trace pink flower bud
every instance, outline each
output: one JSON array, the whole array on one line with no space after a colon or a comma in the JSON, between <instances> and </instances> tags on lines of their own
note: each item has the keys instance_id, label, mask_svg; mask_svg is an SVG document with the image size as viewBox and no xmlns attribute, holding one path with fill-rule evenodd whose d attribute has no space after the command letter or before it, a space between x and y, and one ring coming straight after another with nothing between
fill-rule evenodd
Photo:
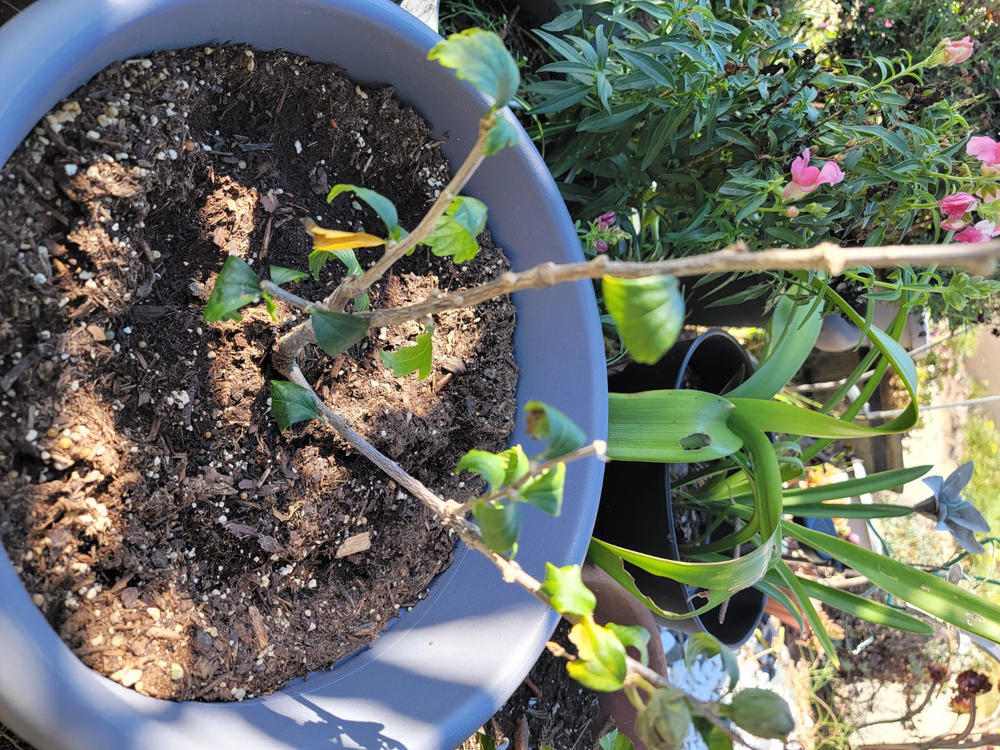
<instances>
[{"instance_id":1,"label":"pink flower bud","mask_svg":"<svg viewBox=\"0 0 1000 750\"><path fill-rule=\"evenodd\" d=\"M789 206L785 211L785 215L789 218L796 218L799 214L799 209L794 206Z\"/></svg>"},{"instance_id":2,"label":"pink flower bud","mask_svg":"<svg viewBox=\"0 0 1000 750\"><path fill-rule=\"evenodd\" d=\"M598 254L606 253L608 249L608 246L606 242L602 240L597 240L594 244L595 249Z\"/></svg>"},{"instance_id":3,"label":"pink flower bud","mask_svg":"<svg viewBox=\"0 0 1000 750\"><path fill-rule=\"evenodd\" d=\"M603 231L607 229L615 223L616 219L616 213L613 211L608 211L597 218L598 228Z\"/></svg>"}]
</instances>

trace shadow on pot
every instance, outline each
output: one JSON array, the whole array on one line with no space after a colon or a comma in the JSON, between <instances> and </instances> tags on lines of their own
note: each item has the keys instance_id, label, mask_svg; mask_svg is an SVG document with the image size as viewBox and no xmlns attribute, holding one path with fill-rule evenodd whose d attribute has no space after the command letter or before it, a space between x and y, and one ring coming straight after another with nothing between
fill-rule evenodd
<instances>
[{"instance_id":1,"label":"shadow on pot","mask_svg":"<svg viewBox=\"0 0 1000 750\"><path fill-rule=\"evenodd\" d=\"M594 536L603 541L642 553L672 560L681 560L677 534L678 530L670 476L679 466L659 463L613 461L607 465ZM620 394L668 388L690 388L721 395L743 382L753 373L753 361L740 344L727 332L713 329L692 340L678 343L655 365L632 364L609 379L609 390ZM757 589L750 588L735 593L727 602L700 615L685 619L668 621L657 618L662 625L689 633L708 632L730 647L738 647L750 637L761 618L767 597ZM624 562L625 569L633 578L638 589L663 610L681 614L694 611L698 607L695 588L645 571L628 562ZM718 533L725 534L726 530L720 526Z\"/></svg>"}]
</instances>

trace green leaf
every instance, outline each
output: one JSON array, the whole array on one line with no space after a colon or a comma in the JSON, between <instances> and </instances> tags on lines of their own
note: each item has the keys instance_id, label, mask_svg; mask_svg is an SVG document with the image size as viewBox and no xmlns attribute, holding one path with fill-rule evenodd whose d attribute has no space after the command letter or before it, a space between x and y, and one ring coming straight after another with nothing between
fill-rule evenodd
<instances>
[{"instance_id":1,"label":"green leaf","mask_svg":"<svg viewBox=\"0 0 1000 750\"><path fill-rule=\"evenodd\" d=\"M599 750L635 750L632 741L625 735L620 733L616 728L599 738L598 744Z\"/></svg>"},{"instance_id":2,"label":"green leaf","mask_svg":"<svg viewBox=\"0 0 1000 750\"><path fill-rule=\"evenodd\" d=\"M707 658L719 655L729 677L729 690L734 690L739 679L739 665L733 652L719 641L716 637L706 632L700 632L688 636L688 640L684 643L684 658L686 666L690 671L698 655L703 655Z\"/></svg>"},{"instance_id":3,"label":"green leaf","mask_svg":"<svg viewBox=\"0 0 1000 750\"><path fill-rule=\"evenodd\" d=\"M313 310L310 314L312 328L318 344L329 356L333 357L347 350L354 344L364 338L369 326L367 319L350 314L317 310Z\"/></svg>"},{"instance_id":4,"label":"green leaf","mask_svg":"<svg viewBox=\"0 0 1000 750\"><path fill-rule=\"evenodd\" d=\"M873 623L900 630L926 635L933 634L934 628L918 619L886 605L809 579L800 577L800 582L809 596L831 606Z\"/></svg>"},{"instance_id":5,"label":"green leaf","mask_svg":"<svg viewBox=\"0 0 1000 750\"><path fill-rule=\"evenodd\" d=\"M547 23L542 25L541 28L551 32L556 32L565 31L577 25L582 20L582 10L578 8L570 10L564 11Z\"/></svg>"},{"instance_id":6,"label":"green leaf","mask_svg":"<svg viewBox=\"0 0 1000 750\"><path fill-rule=\"evenodd\" d=\"M546 573L540 591L547 596L553 609L562 614L570 613L582 616L592 615L596 604L595 595L583 584L580 565L573 565L560 568L546 562Z\"/></svg>"},{"instance_id":7,"label":"green leaf","mask_svg":"<svg viewBox=\"0 0 1000 750\"><path fill-rule=\"evenodd\" d=\"M836 649L825 626L808 595L799 577L794 574L784 561L778 560L775 564L775 569L785 585L791 592L802 613L806 618L816 637L833 666L839 670L840 664Z\"/></svg>"},{"instance_id":8,"label":"green leaf","mask_svg":"<svg viewBox=\"0 0 1000 750\"><path fill-rule=\"evenodd\" d=\"M510 486L522 478L528 471L530 467L530 461L520 445L517 445L500 453L499 456L504 463L505 467L505 472L502 484L505 486Z\"/></svg>"},{"instance_id":9,"label":"green leaf","mask_svg":"<svg viewBox=\"0 0 1000 750\"><path fill-rule=\"evenodd\" d=\"M430 375L432 363L432 331L417 335L416 342L413 346L402 347L394 352L382 351L380 356L384 363L393 370L394 377L402 377L418 371L419 380L424 380Z\"/></svg>"},{"instance_id":10,"label":"green leaf","mask_svg":"<svg viewBox=\"0 0 1000 750\"><path fill-rule=\"evenodd\" d=\"M622 688L626 674L625 648L613 632L596 624L591 616L587 615L570 630L569 639L577 647L578 659L567 663L567 670L572 677L586 687L599 692L613 692Z\"/></svg>"},{"instance_id":11,"label":"green leaf","mask_svg":"<svg viewBox=\"0 0 1000 750\"><path fill-rule=\"evenodd\" d=\"M208 323L223 320L241 320L240 308L259 301L261 295L260 280L254 271L246 262L234 255L229 255L222 266L204 311L204 318Z\"/></svg>"},{"instance_id":12,"label":"green leaf","mask_svg":"<svg viewBox=\"0 0 1000 750\"><path fill-rule=\"evenodd\" d=\"M495 740L482 732L478 732L476 736L480 750L496 750Z\"/></svg>"},{"instance_id":13,"label":"green leaf","mask_svg":"<svg viewBox=\"0 0 1000 750\"><path fill-rule=\"evenodd\" d=\"M918 570L890 558L828 535L816 532L791 522L783 521L782 527L785 534L844 563L866 577L885 591L934 616L996 643L1000 643L1000 605L952 584L932 574Z\"/></svg>"},{"instance_id":14,"label":"green leaf","mask_svg":"<svg viewBox=\"0 0 1000 750\"><path fill-rule=\"evenodd\" d=\"M519 534L520 512L520 505L508 499L493 503L480 502L473 506L472 512L484 541L491 550L501 555L505 554L515 546Z\"/></svg>"},{"instance_id":15,"label":"green leaf","mask_svg":"<svg viewBox=\"0 0 1000 750\"><path fill-rule=\"evenodd\" d=\"M851 422L787 403L757 399L729 398L737 412L754 420L766 431L837 439L864 437L901 432L912 427L912 424L901 423L897 420L877 427L855 424Z\"/></svg>"},{"instance_id":16,"label":"green leaf","mask_svg":"<svg viewBox=\"0 0 1000 750\"><path fill-rule=\"evenodd\" d=\"M506 148L516 146L519 139L519 130L511 115L506 116L499 113L495 116L494 121L487 134L484 146L484 156L491 156Z\"/></svg>"},{"instance_id":17,"label":"green leaf","mask_svg":"<svg viewBox=\"0 0 1000 750\"><path fill-rule=\"evenodd\" d=\"M782 389L800 369L811 352L822 325L822 299L818 298L813 302L796 304L789 296L781 296L768 325L768 354L755 373L741 384L727 393L727 398L746 397L768 399Z\"/></svg>"},{"instance_id":18,"label":"green leaf","mask_svg":"<svg viewBox=\"0 0 1000 750\"><path fill-rule=\"evenodd\" d=\"M276 265L271 265L270 268L271 281L278 286L291 282L296 282L304 278L308 277L309 273Z\"/></svg>"},{"instance_id":19,"label":"green leaf","mask_svg":"<svg viewBox=\"0 0 1000 750\"><path fill-rule=\"evenodd\" d=\"M527 431L530 436L539 440L547 440L547 448L544 458L557 458L573 452L584 445L586 439L583 431L564 414L554 407L539 401L529 401L524 408L526 413Z\"/></svg>"},{"instance_id":20,"label":"green leaf","mask_svg":"<svg viewBox=\"0 0 1000 750\"><path fill-rule=\"evenodd\" d=\"M455 263L462 263L474 258L478 252L479 246L476 238L485 228L487 209L483 202L467 196L458 196L450 203L444 215L439 218L432 233L420 242L428 246L434 255L441 257L452 256Z\"/></svg>"},{"instance_id":21,"label":"green leaf","mask_svg":"<svg viewBox=\"0 0 1000 750\"><path fill-rule=\"evenodd\" d=\"M538 476L534 477L523 484L519 491L522 500L553 516L558 516L561 511L566 470L565 463L560 463Z\"/></svg>"},{"instance_id":22,"label":"green leaf","mask_svg":"<svg viewBox=\"0 0 1000 750\"><path fill-rule=\"evenodd\" d=\"M817 518L848 518L871 519L876 518L899 517L913 513L913 508L900 505L871 503L867 504L819 503L810 504L806 503L790 505L786 503L784 508L798 516Z\"/></svg>"},{"instance_id":23,"label":"green leaf","mask_svg":"<svg viewBox=\"0 0 1000 750\"><path fill-rule=\"evenodd\" d=\"M511 102L517 91L520 79L516 63L497 34L479 29L471 28L449 37L432 48L428 55L428 60L436 60L443 66L454 69L458 78L467 81L494 100L497 109Z\"/></svg>"},{"instance_id":24,"label":"green leaf","mask_svg":"<svg viewBox=\"0 0 1000 750\"><path fill-rule=\"evenodd\" d=\"M634 647L639 653L639 661L644 665L648 664L648 643L650 639L650 633L646 628L639 626L627 626L608 622L605 626L614 633L622 644L627 647Z\"/></svg>"},{"instance_id":25,"label":"green leaf","mask_svg":"<svg viewBox=\"0 0 1000 750\"><path fill-rule=\"evenodd\" d=\"M315 401L308 389L287 381L271 380L271 412L282 431L292 424L318 417Z\"/></svg>"},{"instance_id":26,"label":"green leaf","mask_svg":"<svg viewBox=\"0 0 1000 750\"><path fill-rule=\"evenodd\" d=\"M386 226L390 238L396 240L401 233L401 227L399 227L397 210L390 199L372 190L362 187L344 183L340 183L332 187L327 196L327 202L329 203L340 194L351 191L372 208Z\"/></svg>"},{"instance_id":27,"label":"green leaf","mask_svg":"<svg viewBox=\"0 0 1000 750\"><path fill-rule=\"evenodd\" d=\"M728 423L734 407L728 400L714 394L689 390L661 390L629 394L609 393L608 455L613 460L671 463L685 463L712 460L730 455L742 447L742 441L731 429ZM691 443L685 439L693 435L704 435L710 442L703 447L683 447Z\"/></svg>"},{"instance_id":28,"label":"green leaf","mask_svg":"<svg viewBox=\"0 0 1000 750\"><path fill-rule=\"evenodd\" d=\"M676 279L670 276L661 276L636 279L618 279L606 276L602 280L604 301L609 312L614 319L625 345L634 360L641 363L652 364L659 360L674 343L683 324L684 312L684 301Z\"/></svg>"},{"instance_id":29,"label":"green leaf","mask_svg":"<svg viewBox=\"0 0 1000 750\"><path fill-rule=\"evenodd\" d=\"M468 471L478 474L486 481L491 493L497 491L504 483L508 463L499 455L481 450L474 449L467 452L459 461L454 472L456 475L464 471Z\"/></svg>"}]
</instances>

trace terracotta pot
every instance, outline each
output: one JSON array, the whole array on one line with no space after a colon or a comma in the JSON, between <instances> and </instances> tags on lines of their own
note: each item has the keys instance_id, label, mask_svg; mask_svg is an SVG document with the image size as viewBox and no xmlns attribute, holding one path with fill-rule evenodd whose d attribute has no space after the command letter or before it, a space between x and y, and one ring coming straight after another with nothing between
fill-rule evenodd
<instances>
[{"instance_id":1,"label":"terracotta pot","mask_svg":"<svg viewBox=\"0 0 1000 750\"><path fill-rule=\"evenodd\" d=\"M27 595L5 553L0 560L0 720L37 747L74 749L338 747L443 748L457 746L498 708L532 666L555 625L555 615L517 587L504 583L486 559L460 546L453 565L432 583L428 597L391 624L374 643L325 671L315 672L269 697L228 704L172 703L142 696L88 670L58 638ZM489 104L451 71L426 61L426 53L440 38L387 0L40 0L0 29L0 163L54 104L111 62L158 50L230 41L268 49L281 48L340 66L358 81L387 83L430 122L446 156L456 165L476 138L477 122ZM540 398L567 412L591 439L606 436L607 402L602 334L590 282L514 295L518 318L514 349L521 371L519 403ZM490 229L518 271L544 260L583 261L572 222L544 164L522 130L518 146L488 159L467 190L490 206ZM603 466L595 460L569 467L563 516L557 519L533 512L521 535L519 562L540 578L547 560L563 565L582 561L588 543L599 496ZM520 426L512 442L530 441Z\"/></svg>"}]
</instances>

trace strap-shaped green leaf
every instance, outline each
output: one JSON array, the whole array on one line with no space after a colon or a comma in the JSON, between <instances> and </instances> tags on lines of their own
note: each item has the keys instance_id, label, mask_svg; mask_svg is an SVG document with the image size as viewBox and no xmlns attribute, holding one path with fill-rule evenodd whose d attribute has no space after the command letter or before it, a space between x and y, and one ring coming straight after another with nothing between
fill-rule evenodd
<instances>
[{"instance_id":1,"label":"strap-shaped green leaf","mask_svg":"<svg viewBox=\"0 0 1000 750\"><path fill-rule=\"evenodd\" d=\"M785 534L842 562L868 578L885 591L945 621L1000 644L1000 605L960 588L937 576L911 567L893 559L831 536L816 532L789 521L782 521L782 527Z\"/></svg>"},{"instance_id":2,"label":"strap-shaped green leaf","mask_svg":"<svg viewBox=\"0 0 1000 750\"><path fill-rule=\"evenodd\" d=\"M714 394L689 390L660 390L629 394L609 393L608 456L614 460L678 463L709 461L730 455L742 447L742 441L728 425L734 406L726 399ZM685 438L701 435L707 439L707 445L687 447Z\"/></svg>"},{"instance_id":3,"label":"strap-shaped green leaf","mask_svg":"<svg viewBox=\"0 0 1000 750\"><path fill-rule=\"evenodd\" d=\"M867 519L895 517L900 517L913 514L913 508L901 505L872 503L868 504L849 503L832 503L804 503L791 506L786 504L785 510L798 516L817 518L844 518Z\"/></svg>"},{"instance_id":4,"label":"strap-shaped green leaf","mask_svg":"<svg viewBox=\"0 0 1000 750\"><path fill-rule=\"evenodd\" d=\"M534 477L523 484L519 490L521 499L526 502L553 516L558 516L561 511L566 470L565 463L559 463L538 476Z\"/></svg>"},{"instance_id":5,"label":"strap-shaped green leaf","mask_svg":"<svg viewBox=\"0 0 1000 750\"><path fill-rule=\"evenodd\" d=\"M713 635L707 632L700 632L689 635L683 650L685 665L690 671L698 655L703 655L708 659L718 654L729 677L729 690L734 690L740 677L739 665L733 652Z\"/></svg>"},{"instance_id":6,"label":"strap-shaped green leaf","mask_svg":"<svg viewBox=\"0 0 1000 750\"><path fill-rule=\"evenodd\" d=\"M396 208L390 199L370 189L350 184L340 183L332 187L327 196L327 203L332 202L338 195L349 191L353 192L362 200L371 207L383 222L391 239L398 240L401 230L398 221L398 216Z\"/></svg>"},{"instance_id":7,"label":"strap-shaped green leaf","mask_svg":"<svg viewBox=\"0 0 1000 750\"><path fill-rule=\"evenodd\" d=\"M800 369L812 350L822 326L822 298L818 297L808 303L795 303L786 295L779 300L768 326L769 353L752 376L726 394L728 398L741 397L769 399L782 389Z\"/></svg>"},{"instance_id":8,"label":"strap-shaped green leaf","mask_svg":"<svg viewBox=\"0 0 1000 750\"><path fill-rule=\"evenodd\" d=\"M276 265L271 265L270 268L271 281L278 286L291 282L296 282L304 278L308 277L309 273Z\"/></svg>"},{"instance_id":9,"label":"strap-shaped green leaf","mask_svg":"<svg viewBox=\"0 0 1000 750\"><path fill-rule=\"evenodd\" d=\"M451 201L445 213L438 220L432 233L420 243L428 246L433 254L440 257L452 257L455 263L462 263L473 259L479 251L479 246L476 238L485 228L487 212L486 204L476 199L465 196L460 196Z\"/></svg>"},{"instance_id":10,"label":"strap-shaped green leaf","mask_svg":"<svg viewBox=\"0 0 1000 750\"><path fill-rule=\"evenodd\" d=\"M491 492L496 492L505 482L507 463L501 456L485 451L474 449L467 452L459 461L455 470L455 475L465 471L471 471L481 476L487 483Z\"/></svg>"},{"instance_id":11,"label":"strap-shaped green leaf","mask_svg":"<svg viewBox=\"0 0 1000 750\"><path fill-rule=\"evenodd\" d=\"M931 635L935 631L929 624L886 605L800 576L800 583L810 597L860 618L877 624L909 632L926 635Z\"/></svg>"},{"instance_id":12,"label":"strap-shaped green leaf","mask_svg":"<svg viewBox=\"0 0 1000 750\"><path fill-rule=\"evenodd\" d=\"M768 431L836 439L867 437L904 431L910 428L912 423L895 421L874 427L857 424L787 403L759 399L729 398L731 402L739 413L757 423L763 430Z\"/></svg>"},{"instance_id":13,"label":"strap-shaped green leaf","mask_svg":"<svg viewBox=\"0 0 1000 750\"><path fill-rule=\"evenodd\" d=\"M778 560L775 564L775 569L787 588L791 591L801 611L807 620L821 646L834 666L839 669L840 665L835 647L825 626L808 595L799 578L793 573L784 561Z\"/></svg>"},{"instance_id":14,"label":"strap-shaped green leaf","mask_svg":"<svg viewBox=\"0 0 1000 750\"><path fill-rule=\"evenodd\" d=\"M240 308L259 301L261 296L260 281L257 275L246 262L234 255L229 255L222 266L204 311L204 319L209 322L224 320L241 320Z\"/></svg>"},{"instance_id":15,"label":"strap-shaped green leaf","mask_svg":"<svg viewBox=\"0 0 1000 750\"><path fill-rule=\"evenodd\" d=\"M418 335L414 345L401 347L394 352L383 351L379 354L385 364L392 369L394 377L402 377L418 371L419 380L424 380L430 375L432 364L432 331L429 330L425 333Z\"/></svg>"},{"instance_id":16,"label":"strap-shaped green leaf","mask_svg":"<svg viewBox=\"0 0 1000 750\"><path fill-rule=\"evenodd\" d=\"M560 568L546 562L546 574L541 587L541 592L547 596L553 609L562 614L569 613L584 616L592 614L596 605L596 597L586 586L582 580L580 565L573 565Z\"/></svg>"},{"instance_id":17,"label":"strap-shaped green leaf","mask_svg":"<svg viewBox=\"0 0 1000 750\"><path fill-rule=\"evenodd\" d=\"M317 412L315 401L308 389L290 382L271 380L271 411L281 430L285 429L290 425L298 422L316 418Z\"/></svg>"},{"instance_id":18,"label":"strap-shaped green leaf","mask_svg":"<svg viewBox=\"0 0 1000 750\"><path fill-rule=\"evenodd\" d=\"M529 435L540 440L547 440L547 449L544 455L547 458L557 458L570 453L583 446L586 440L583 431L564 414L554 407L540 401L529 401L525 406L527 429Z\"/></svg>"},{"instance_id":19,"label":"strap-shaped green leaf","mask_svg":"<svg viewBox=\"0 0 1000 750\"><path fill-rule=\"evenodd\" d=\"M587 615L570 630L569 638L577 648L578 655L576 660L567 663L567 670L571 677L586 687L599 692L612 692L618 690L623 686L626 673L625 648L613 632L596 624L591 616Z\"/></svg>"},{"instance_id":20,"label":"strap-shaped green leaf","mask_svg":"<svg viewBox=\"0 0 1000 750\"><path fill-rule=\"evenodd\" d=\"M367 319L350 314L317 310L313 310L310 314L312 328L319 346L331 357L336 356L350 348L353 344L364 338L369 326Z\"/></svg>"},{"instance_id":21,"label":"strap-shaped green leaf","mask_svg":"<svg viewBox=\"0 0 1000 750\"><path fill-rule=\"evenodd\" d=\"M603 296L608 311L614 319L625 345L636 362L651 364L657 361L672 347L683 324L684 312L684 301L676 279L671 276L659 276L636 279L620 279L607 276L602 278Z\"/></svg>"},{"instance_id":22,"label":"strap-shaped green leaf","mask_svg":"<svg viewBox=\"0 0 1000 750\"><path fill-rule=\"evenodd\" d=\"M436 60L443 66L454 69L458 78L465 80L493 99L497 108L507 105L516 94L520 80L517 65L499 37L494 33L472 28L457 34L453 34L430 50L428 60Z\"/></svg>"},{"instance_id":23,"label":"strap-shaped green leaf","mask_svg":"<svg viewBox=\"0 0 1000 750\"><path fill-rule=\"evenodd\" d=\"M508 499L495 503L478 502L473 508L472 512L476 521L485 544L493 551L503 555L515 547L519 533L520 513L521 505Z\"/></svg>"}]
</instances>

